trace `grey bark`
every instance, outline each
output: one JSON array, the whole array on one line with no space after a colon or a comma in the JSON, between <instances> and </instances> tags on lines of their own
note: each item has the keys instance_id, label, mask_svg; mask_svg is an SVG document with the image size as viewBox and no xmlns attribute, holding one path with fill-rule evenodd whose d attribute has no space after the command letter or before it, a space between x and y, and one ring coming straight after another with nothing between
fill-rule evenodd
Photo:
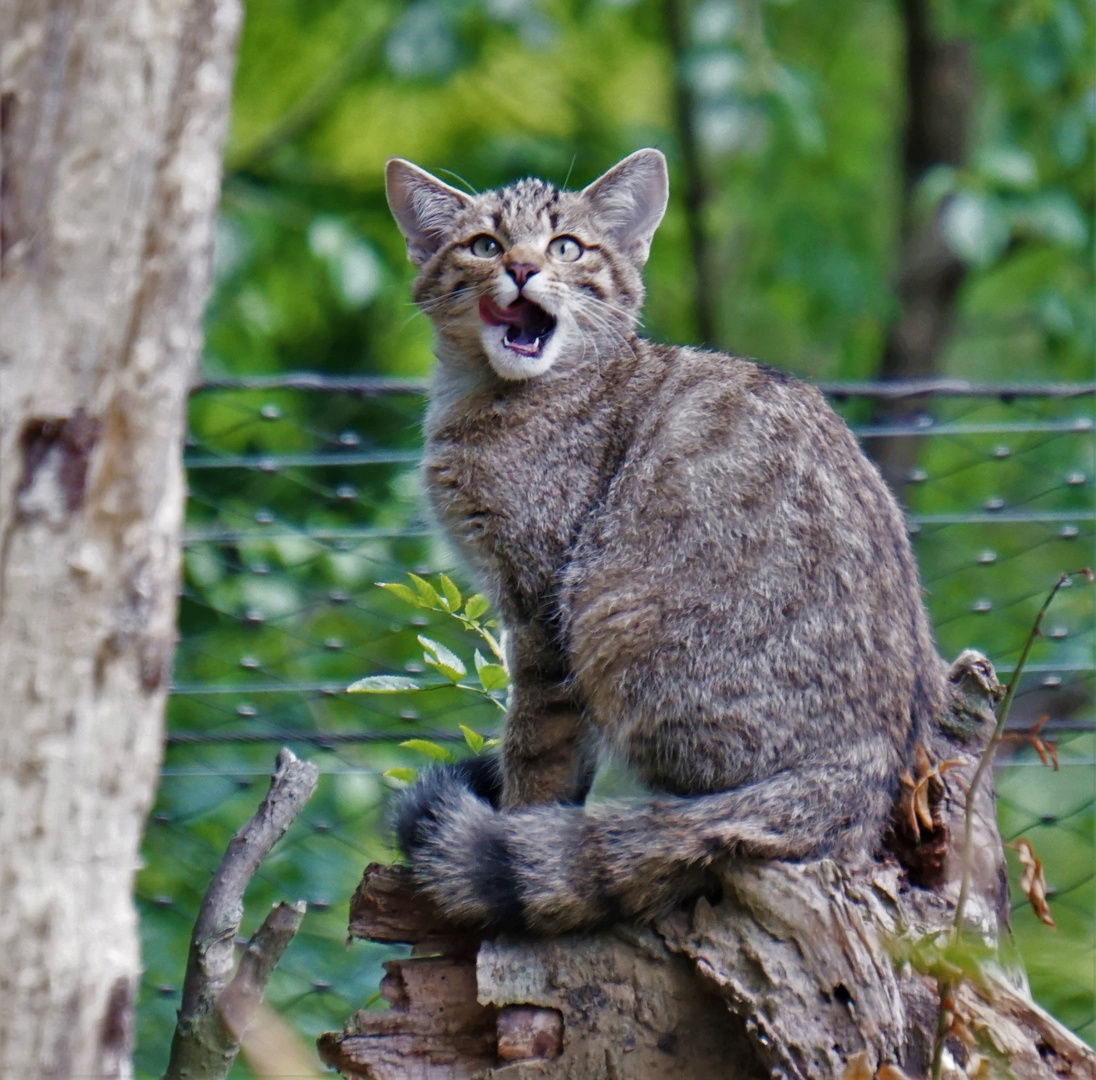
<instances>
[{"instance_id":1,"label":"grey bark","mask_svg":"<svg viewBox=\"0 0 1096 1080\"><path fill-rule=\"evenodd\" d=\"M370 867L351 905L351 936L417 945L412 959L389 961L381 990L391 1009L361 1011L339 1032L320 1038L321 1057L346 1075L373 1080L643 1080L673 1076L681 1080L855 1080L871 1080L883 1066L898 1066L911 1076L928 1076L940 1003L936 977L913 958L952 924L964 863L963 830L969 781L994 726L993 705L1001 694L990 664L977 653L966 652L952 665L953 709L924 751L934 767L908 779L926 782L931 821L896 820L893 848L904 849L908 870L891 858L860 867L841 867L828 860L804 864L727 860L719 874L723 892L717 903L702 899L647 928L621 924L601 933L532 940L512 937L480 942L446 923L413 889L404 868ZM1006 956L949 985L951 1022L944 1060L947 1080L1006 1074L1018 1080L1089 1079L1096 1068L1094 1052L1031 1002L1023 975ZM970 902L964 911L967 929L988 944L1006 935L1008 905L992 790L975 794Z\"/></svg>"},{"instance_id":2,"label":"grey bark","mask_svg":"<svg viewBox=\"0 0 1096 1080\"><path fill-rule=\"evenodd\" d=\"M4 689L0 744L0 1075L7 1077L129 1077L133 1000L140 965L132 890L142 826L154 791L173 644L183 497L181 454L187 393L195 373L237 29L239 0L17 0L0 8L0 559L0 684Z\"/></svg>"}]
</instances>

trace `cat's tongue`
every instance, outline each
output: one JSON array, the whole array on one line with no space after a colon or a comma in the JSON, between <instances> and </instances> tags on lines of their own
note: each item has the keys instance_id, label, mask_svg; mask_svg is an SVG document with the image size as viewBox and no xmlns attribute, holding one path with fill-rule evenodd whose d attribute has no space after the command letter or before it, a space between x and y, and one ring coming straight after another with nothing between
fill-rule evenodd
<instances>
[{"instance_id":1,"label":"cat's tongue","mask_svg":"<svg viewBox=\"0 0 1096 1080\"><path fill-rule=\"evenodd\" d=\"M534 354L539 351L544 337L554 328L555 320L540 307L528 299L520 298L511 306L504 308L490 297L484 296L479 303L479 312L482 319L491 326L507 326L505 344L516 351L527 354Z\"/></svg>"}]
</instances>

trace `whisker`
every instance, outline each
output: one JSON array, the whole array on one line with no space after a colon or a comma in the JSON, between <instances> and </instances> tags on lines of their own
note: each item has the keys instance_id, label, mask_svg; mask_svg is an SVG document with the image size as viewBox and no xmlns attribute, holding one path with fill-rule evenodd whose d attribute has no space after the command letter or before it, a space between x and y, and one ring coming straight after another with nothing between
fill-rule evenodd
<instances>
[{"instance_id":1,"label":"whisker","mask_svg":"<svg viewBox=\"0 0 1096 1080\"><path fill-rule=\"evenodd\" d=\"M605 308L622 317L637 326L643 326L643 319L639 313L632 312L614 305L607 301L590 293L580 293L582 302L595 304Z\"/></svg>"},{"instance_id":2,"label":"whisker","mask_svg":"<svg viewBox=\"0 0 1096 1080\"><path fill-rule=\"evenodd\" d=\"M456 179L467 188L470 194L474 195L478 195L479 193L464 177L451 170L445 168L437 170Z\"/></svg>"}]
</instances>

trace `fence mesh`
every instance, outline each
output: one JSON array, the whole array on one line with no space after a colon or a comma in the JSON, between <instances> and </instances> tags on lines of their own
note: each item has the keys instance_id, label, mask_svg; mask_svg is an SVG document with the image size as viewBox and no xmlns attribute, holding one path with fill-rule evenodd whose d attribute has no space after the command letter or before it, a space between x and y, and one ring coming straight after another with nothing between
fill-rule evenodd
<instances>
[{"instance_id":1,"label":"fence mesh","mask_svg":"<svg viewBox=\"0 0 1096 1080\"><path fill-rule=\"evenodd\" d=\"M231 834L253 813L281 744L317 762L322 772L318 793L250 887L244 933L250 933L277 899L306 899L310 913L273 979L268 1000L305 1039L337 1026L375 994L383 949L345 944L347 901L367 861L392 857L383 827L384 769L422 763L398 744L410 736L459 741L458 723L486 732L497 726L497 710L449 688L403 697L345 697L344 686L365 674L421 671L423 629L467 656L465 642L373 584L452 568L452 558L425 521L417 473L423 388L416 382L304 377L208 382L193 395L186 459L190 486L176 664L161 788L148 829L139 891L146 964L139 1013L138 1074L159 1076L179 1000L187 941L203 892ZM941 651L948 658L971 646L992 657L1003 679L1011 674L1036 609L1059 574L1093 562L1096 450L1091 387L940 387L913 397L881 384L825 387L870 452L897 443L911 463L901 488ZM1090 1043L1096 1036L1093 1001L1096 985L1096 897L1093 588L1063 590L1024 673L996 774L1005 840L1028 837L1045 864L1057 931L1039 925L1014 887L1014 929L1038 999ZM1045 769L1023 733L1042 722L1041 734L1057 740L1060 770Z\"/></svg>"}]
</instances>

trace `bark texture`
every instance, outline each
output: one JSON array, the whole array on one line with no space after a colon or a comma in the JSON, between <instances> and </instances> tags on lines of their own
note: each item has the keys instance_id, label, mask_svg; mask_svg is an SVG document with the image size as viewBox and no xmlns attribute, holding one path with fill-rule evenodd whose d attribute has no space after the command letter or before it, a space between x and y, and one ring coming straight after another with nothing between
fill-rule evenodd
<instances>
[{"instance_id":1,"label":"bark texture","mask_svg":"<svg viewBox=\"0 0 1096 1080\"><path fill-rule=\"evenodd\" d=\"M141 830L154 791L173 643L183 491L181 453L187 393L196 368L239 12L238 0L15 0L0 12L0 441L0 685L5 687L0 742L0 1074L6 1077L129 1076L133 997L140 964L132 890Z\"/></svg>"},{"instance_id":2,"label":"bark texture","mask_svg":"<svg viewBox=\"0 0 1096 1080\"><path fill-rule=\"evenodd\" d=\"M682 1080L850 1080L893 1077L884 1067L897 1065L910 1077L928 1076L940 1007L936 969L924 959L951 924L964 868L963 829L970 778L992 731L999 686L986 658L968 651L952 667L953 708L925 751L923 765L907 775L891 846L904 851L905 869L894 858L851 869L827 860L802 864L728 860L721 870L722 896L715 903L703 899L648 928L622 924L600 933L541 940L510 938L479 942L445 921L415 892L406 868L370 866L351 906L351 936L417 945L412 959L389 961L381 991L392 1008L358 1012L343 1031L320 1038L320 1056L347 1076L381 1080L642 1080L672 1076ZM1096 1068L1094 1052L1031 1002L1022 972L999 957L984 959L976 973L947 982L948 1026L943 1075L948 1080L1009 1076L1017 1080L1089 1079ZM975 938L992 945L1006 933L1008 903L991 790L975 793L970 899L964 921Z\"/></svg>"}]
</instances>

